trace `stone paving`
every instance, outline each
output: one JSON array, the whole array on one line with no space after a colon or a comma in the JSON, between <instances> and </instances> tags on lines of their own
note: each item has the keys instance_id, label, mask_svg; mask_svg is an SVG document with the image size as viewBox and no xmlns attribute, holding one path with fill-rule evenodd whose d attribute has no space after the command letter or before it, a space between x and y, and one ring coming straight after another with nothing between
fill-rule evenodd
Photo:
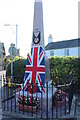
<instances>
[{"instance_id":1,"label":"stone paving","mask_svg":"<svg viewBox=\"0 0 80 120\"><path fill-rule=\"evenodd\" d=\"M46 101L45 101L42 103L42 109L40 104L40 106L35 114L29 113L29 112L24 112L24 114L23 114L23 111L19 111L19 107L18 106L16 106L17 115L21 115L22 117L27 116L28 118L34 118L34 117L41 118L42 115L42 118L46 118L48 116L49 118L52 118L52 107L51 106L52 106L52 102L49 101L48 103L50 104L48 105L48 113L47 113L47 106L46 106ZM57 115L59 117L62 113L64 114L64 106L62 106L62 108L56 109L56 107L53 107L53 117L56 118ZM9 103L8 103L8 107L7 107L7 102L5 103L5 111L4 111L5 114L5 111L7 111L7 108L8 108L9 112L11 111L11 100L10 101L8 101ZM12 102L13 104L12 104L12 112L15 113L16 116L16 113L15 113L15 99L12 100ZM4 103L3 103L3 109L4 109ZM41 103L40 103L41 104Z\"/></svg>"},{"instance_id":2,"label":"stone paving","mask_svg":"<svg viewBox=\"0 0 80 120\"><path fill-rule=\"evenodd\" d=\"M1 120L7 120L12 119L10 120L15 120L20 119L18 120L25 118L27 118L32 119L30 118L36 119L40 119L41 118L41 114L42 114L42 118L46 118L47 114L46 110L45 109L46 105L46 102L44 105L45 107L43 108L44 112L41 113L41 108L40 106L37 112L38 113L33 114L33 115L32 117L32 113L24 112L24 115L23 112L19 111L19 110L18 106L16 109L17 113L15 113L15 106L14 108L15 104L13 104L13 110L11 114L11 110L7 111L7 114L6 111L3 111L3 119ZM67 114L66 116L60 118L62 119L59 119L60 114L62 113L63 115L64 111L63 113L64 109L64 105L63 108L59 109L58 110L58 114L57 112L58 118L57 118L53 120L63 120L64 117L64 120L66 119L67 120L80 120L79 118L80 116L78 116L78 113L80 113L80 103L78 100L77 104L77 108L75 112L76 112L75 117L74 119L74 117ZM49 105L50 107L48 111L48 119L51 120L52 116L51 118L52 115L52 111L51 113L52 110L50 104L51 106L51 102ZM53 115L54 119L56 116L56 109L54 106L53 111L54 111ZM5 119L6 118L8 119Z\"/></svg>"},{"instance_id":3,"label":"stone paving","mask_svg":"<svg viewBox=\"0 0 80 120\"><path fill-rule=\"evenodd\" d=\"M15 110L15 100L13 97L12 101L13 105L12 103L12 114L11 111L11 100L8 101L8 112L7 109L7 102L5 102L5 111L3 111L4 114L10 116L15 116L19 118L21 117L24 118L47 118L52 119L52 103L50 99L48 102L48 111L47 113L47 108L46 101L43 101L42 104L42 108L41 106L41 102L40 105L36 113L33 114L28 112L24 112L24 113L23 115L23 111L19 111L19 107L17 105L16 107L16 113ZM65 104L63 104L62 107L57 109L54 105L53 110L53 118L59 118L63 116L65 116ZM66 110L68 113L68 107L67 105ZM3 110L4 108L4 102L3 104Z\"/></svg>"}]
</instances>

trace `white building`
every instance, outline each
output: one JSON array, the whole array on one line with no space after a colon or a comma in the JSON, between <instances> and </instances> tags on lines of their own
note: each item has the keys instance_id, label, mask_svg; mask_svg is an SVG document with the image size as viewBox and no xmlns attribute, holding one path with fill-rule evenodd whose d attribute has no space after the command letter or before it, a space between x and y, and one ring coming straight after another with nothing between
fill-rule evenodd
<instances>
[{"instance_id":1,"label":"white building","mask_svg":"<svg viewBox=\"0 0 80 120\"><path fill-rule=\"evenodd\" d=\"M52 36L49 36L48 40L48 44L45 48L45 52L47 57L49 58L51 56L60 56L58 57L65 56L73 56L77 57L80 56L80 38L76 39L62 41L54 42L51 41Z\"/></svg>"}]
</instances>

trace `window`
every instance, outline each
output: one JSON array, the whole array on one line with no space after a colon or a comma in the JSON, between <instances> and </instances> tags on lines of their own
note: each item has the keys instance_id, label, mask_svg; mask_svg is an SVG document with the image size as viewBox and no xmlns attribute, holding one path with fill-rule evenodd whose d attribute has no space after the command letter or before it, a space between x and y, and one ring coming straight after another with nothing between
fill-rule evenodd
<instances>
[{"instance_id":1,"label":"window","mask_svg":"<svg viewBox=\"0 0 80 120\"><path fill-rule=\"evenodd\" d=\"M65 49L64 51L64 55L67 56L69 56L69 49Z\"/></svg>"},{"instance_id":2,"label":"window","mask_svg":"<svg viewBox=\"0 0 80 120\"><path fill-rule=\"evenodd\" d=\"M50 56L54 56L54 51L52 49L50 52Z\"/></svg>"}]
</instances>

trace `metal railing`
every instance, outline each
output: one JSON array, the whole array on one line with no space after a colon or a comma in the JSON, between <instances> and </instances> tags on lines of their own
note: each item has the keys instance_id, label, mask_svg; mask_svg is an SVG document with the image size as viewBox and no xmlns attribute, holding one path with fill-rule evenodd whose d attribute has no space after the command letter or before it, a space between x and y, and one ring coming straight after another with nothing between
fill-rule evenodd
<instances>
[{"instance_id":1,"label":"metal railing","mask_svg":"<svg viewBox=\"0 0 80 120\"><path fill-rule=\"evenodd\" d=\"M29 98L29 93L27 92L25 96L25 91L23 90L21 94L21 85L20 83L16 83L16 80L14 80L15 82L10 84L9 86L9 83L8 78L4 78L3 76L3 87L1 84L1 93L2 105L2 109L5 111L10 111L11 114L11 111L15 113L20 113L21 116L21 114L26 115L27 118L32 117L39 118L43 119L41 118L48 118L46 119L51 118L51 119L55 118L59 118L63 116L67 116L65 115L70 114L71 107L71 103L73 98L73 75L70 82L70 83L66 85L67 84L63 85L60 85L56 86L57 90L53 96L53 94L54 90L53 92L53 80L50 87L47 81L47 84L46 82L45 90L46 100L43 95L45 94L42 92L40 94L40 98L38 93L37 91L34 98L34 94L31 95L33 96L31 97L33 98ZM49 89L51 89L52 94L51 98L49 98ZM33 99L37 100L38 98L38 100L36 104L37 105L34 105L34 101ZM21 100L22 98L22 103L18 102L19 97ZM33 87L34 87L32 82L32 92L33 93ZM13 77L16 79L17 79L17 76ZM28 86L27 89L28 90L30 86ZM42 88L40 85L39 88L41 88L42 91ZM18 92L18 98L17 96L16 92L17 94ZM30 99L33 101L30 101L28 100ZM63 87L65 87L64 91L63 88ZM24 83L23 81L23 85L24 87ZM31 102L31 106L30 103L30 102ZM6 79L6 83L5 81ZM37 82L36 84L38 84ZM24 100L25 99L27 100Z\"/></svg>"}]
</instances>

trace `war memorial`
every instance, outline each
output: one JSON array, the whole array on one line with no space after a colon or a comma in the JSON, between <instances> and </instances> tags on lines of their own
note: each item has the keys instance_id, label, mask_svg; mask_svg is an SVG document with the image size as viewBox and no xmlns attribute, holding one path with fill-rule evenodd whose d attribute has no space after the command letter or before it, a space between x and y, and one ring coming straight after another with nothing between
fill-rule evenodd
<instances>
[{"instance_id":1,"label":"war memorial","mask_svg":"<svg viewBox=\"0 0 80 120\"><path fill-rule=\"evenodd\" d=\"M1 90L2 110L5 115L10 117L11 116L14 118L39 119L58 119L73 118L75 115L75 105L76 101L73 95L73 75L72 73L69 79L69 84L65 84L65 90L63 90L64 85L59 85L54 86L54 76L52 81L50 77L49 61L45 53L44 35L43 18L43 11L42 0L35 0L34 5L34 12L33 29L33 33L31 47L31 52L28 54L26 62L26 67L24 75L24 79L22 84L18 84L17 86L16 82L14 87L12 82L10 87L9 88L7 79L4 75L3 78L3 86L1 83ZM6 85L5 83L6 80Z\"/></svg>"}]
</instances>

